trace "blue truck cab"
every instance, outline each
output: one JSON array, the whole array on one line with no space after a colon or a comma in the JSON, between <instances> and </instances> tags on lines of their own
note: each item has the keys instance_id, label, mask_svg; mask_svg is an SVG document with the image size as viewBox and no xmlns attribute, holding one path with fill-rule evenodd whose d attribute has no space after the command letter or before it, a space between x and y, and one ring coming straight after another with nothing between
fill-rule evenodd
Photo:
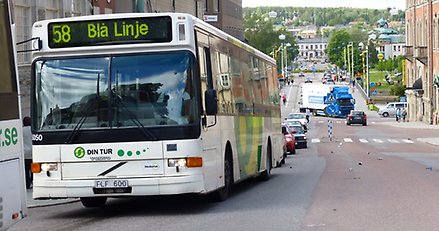
<instances>
[{"instance_id":1,"label":"blue truck cab","mask_svg":"<svg viewBox=\"0 0 439 231\"><path fill-rule=\"evenodd\" d=\"M345 117L349 114L351 110L354 110L355 104L355 100L352 95L349 91L349 87L345 86L334 86L330 91L324 98L324 103L328 105L325 107L324 111L327 116L336 117Z\"/></svg>"}]
</instances>

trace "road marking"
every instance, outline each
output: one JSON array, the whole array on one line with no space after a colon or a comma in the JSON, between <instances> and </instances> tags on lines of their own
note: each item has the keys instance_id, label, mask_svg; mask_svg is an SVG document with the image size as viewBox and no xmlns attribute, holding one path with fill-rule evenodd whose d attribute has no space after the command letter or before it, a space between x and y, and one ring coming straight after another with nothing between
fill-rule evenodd
<instances>
[{"instance_id":1,"label":"road marking","mask_svg":"<svg viewBox=\"0 0 439 231\"><path fill-rule=\"evenodd\" d=\"M379 139L371 139L375 142L378 143L382 143L385 142Z\"/></svg>"},{"instance_id":2,"label":"road marking","mask_svg":"<svg viewBox=\"0 0 439 231\"><path fill-rule=\"evenodd\" d=\"M376 124L376 122L374 121L370 122L373 124Z\"/></svg>"},{"instance_id":3,"label":"road marking","mask_svg":"<svg viewBox=\"0 0 439 231\"><path fill-rule=\"evenodd\" d=\"M406 143L411 143L409 144L415 143L411 140L405 139L402 140Z\"/></svg>"},{"instance_id":4,"label":"road marking","mask_svg":"<svg viewBox=\"0 0 439 231\"><path fill-rule=\"evenodd\" d=\"M323 123L325 121L318 121L318 123Z\"/></svg>"},{"instance_id":5,"label":"road marking","mask_svg":"<svg viewBox=\"0 0 439 231\"><path fill-rule=\"evenodd\" d=\"M321 141L319 140L321 139L315 138L310 141L313 143L318 143Z\"/></svg>"},{"instance_id":6,"label":"road marking","mask_svg":"<svg viewBox=\"0 0 439 231\"><path fill-rule=\"evenodd\" d=\"M364 139L359 139L360 142L364 143L368 143L368 140Z\"/></svg>"},{"instance_id":7,"label":"road marking","mask_svg":"<svg viewBox=\"0 0 439 231\"><path fill-rule=\"evenodd\" d=\"M394 139L386 139L391 143L400 143L398 140Z\"/></svg>"},{"instance_id":8,"label":"road marking","mask_svg":"<svg viewBox=\"0 0 439 231\"><path fill-rule=\"evenodd\" d=\"M354 141L350 138L344 138L344 142L352 142Z\"/></svg>"}]
</instances>

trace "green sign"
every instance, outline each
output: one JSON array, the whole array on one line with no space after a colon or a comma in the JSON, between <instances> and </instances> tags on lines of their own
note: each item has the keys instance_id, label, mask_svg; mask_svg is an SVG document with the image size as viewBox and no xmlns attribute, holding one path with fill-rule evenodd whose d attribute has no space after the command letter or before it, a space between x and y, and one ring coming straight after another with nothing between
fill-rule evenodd
<instances>
[{"instance_id":1,"label":"green sign","mask_svg":"<svg viewBox=\"0 0 439 231\"><path fill-rule=\"evenodd\" d=\"M18 133L17 128L13 127L11 128L7 128L7 127L5 128L0 128L0 147L5 147L15 145L18 143Z\"/></svg>"},{"instance_id":2,"label":"green sign","mask_svg":"<svg viewBox=\"0 0 439 231\"><path fill-rule=\"evenodd\" d=\"M50 48L57 48L74 47L119 44L146 43L167 42L172 41L172 31L171 18L168 16L162 16L160 17L126 18L101 20L78 21L60 22L53 22L48 24L48 44Z\"/></svg>"}]
</instances>

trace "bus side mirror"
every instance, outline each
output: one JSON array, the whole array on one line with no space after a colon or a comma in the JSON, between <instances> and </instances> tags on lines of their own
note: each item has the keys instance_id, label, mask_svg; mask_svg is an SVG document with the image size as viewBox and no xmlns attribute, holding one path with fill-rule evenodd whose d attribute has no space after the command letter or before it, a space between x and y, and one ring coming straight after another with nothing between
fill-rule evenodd
<instances>
[{"instance_id":1,"label":"bus side mirror","mask_svg":"<svg viewBox=\"0 0 439 231\"><path fill-rule=\"evenodd\" d=\"M204 94L205 102L205 106L204 104L206 116L207 115L216 115L218 111L217 93L216 90L212 89L207 89Z\"/></svg>"}]
</instances>

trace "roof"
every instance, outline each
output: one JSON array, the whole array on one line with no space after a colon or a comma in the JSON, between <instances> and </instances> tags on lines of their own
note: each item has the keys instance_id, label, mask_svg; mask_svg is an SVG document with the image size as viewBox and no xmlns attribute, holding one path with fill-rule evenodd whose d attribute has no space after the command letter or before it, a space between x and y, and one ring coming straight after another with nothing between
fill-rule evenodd
<instances>
[{"instance_id":1,"label":"roof","mask_svg":"<svg viewBox=\"0 0 439 231\"><path fill-rule=\"evenodd\" d=\"M320 38L309 38L297 39L297 44L301 44L314 43L312 44L317 43L326 43L328 42L328 38L327 37L324 37Z\"/></svg>"}]
</instances>

